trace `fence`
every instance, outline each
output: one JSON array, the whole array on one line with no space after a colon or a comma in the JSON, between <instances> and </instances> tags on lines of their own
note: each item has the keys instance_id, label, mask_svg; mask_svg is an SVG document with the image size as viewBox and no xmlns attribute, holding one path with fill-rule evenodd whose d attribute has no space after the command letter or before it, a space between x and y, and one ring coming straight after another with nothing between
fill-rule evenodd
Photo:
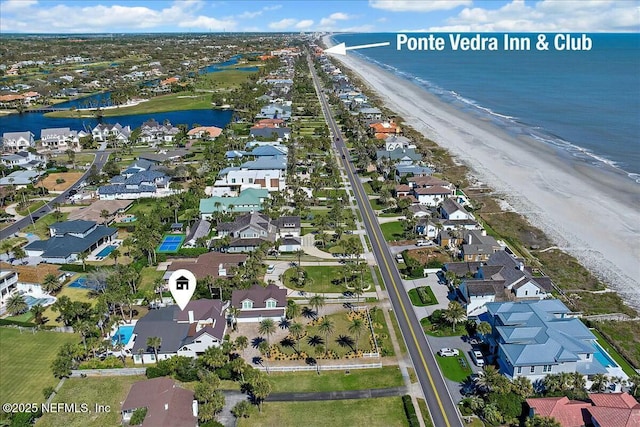
<instances>
[{"instance_id":1,"label":"fence","mask_svg":"<svg viewBox=\"0 0 640 427\"><path fill-rule=\"evenodd\" d=\"M97 369L75 370L71 370L71 377L88 377L111 376L125 376L144 375L146 372L146 368L117 368L115 369Z\"/></svg>"},{"instance_id":2,"label":"fence","mask_svg":"<svg viewBox=\"0 0 640 427\"><path fill-rule=\"evenodd\" d=\"M286 372L309 371L319 371L340 370L363 369L373 369L382 367L382 363L378 362L377 363L345 365L309 365L287 366L279 366L275 367L261 366L257 367L258 370L269 372Z\"/></svg>"},{"instance_id":3,"label":"fence","mask_svg":"<svg viewBox=\"0 0 640 427\"><path fill-rule=\"evenodd\" d=\"M591 315L581 317L584 319L594 321L621 321L634 320L626 314L622 313L611 313L609 314Z\"/></svg>"},{"instance_id":4,"label":"fence","mask_svg":"<svg viewBox=\"0 0 640 427\"><path fill-rule=\"evenodd\" d=\"M374 352L366 353L363 354L363 357L379 357L379 349L376 336L374 329L373 323L371 318L368 306L356 306L352 308L355 311L365 311L367 316L368 321L371 333L373 338L375 350Z\"/></svg>"}]
</instances>

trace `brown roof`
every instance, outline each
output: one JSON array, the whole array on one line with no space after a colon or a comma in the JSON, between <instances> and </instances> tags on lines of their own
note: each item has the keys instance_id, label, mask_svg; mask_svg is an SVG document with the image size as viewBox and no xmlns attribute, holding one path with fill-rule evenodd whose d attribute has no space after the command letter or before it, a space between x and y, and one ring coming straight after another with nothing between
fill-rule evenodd
<instances>
[{"instance_id":1,"label":"brown roof","mask_svg":"<svg viewBox=\"0 0 640 427\"><path fill-rule=\"evenodd\" d=\"M196 259L186 259L178 261L173 261L167 270L168 272L184 269L191 271L195 275L197 279L203 279L209 276L215 279L219 277L219 267L221 263L227 271L227 275L229 275L228 267L233 266L237 266L241 265L247 260L248 256L244 254L229 254L211 251L201 255Z\"/></svg>"},{"instance_id":2,"label":"brown roof","mask_svg":"<svg viewBox=\"0 0 640 427\"><path fill-rule=\"evenodd\" d=\"M189 312L192 311L194 316L194 321L205 320L211 318L215 321L221 319L224 305L220 300L199 299L190 301L183 310L177 310L174 314L174 320L178 322L187 322L189 319Z\"/></svg>"},{"instance_id":3,"label":"brown roof","mask_svg":"<svg viewBox=\"0 0 640 427\"><path fill-rule=\"evenodd\" d=\"M408 182L413 182L416 186L420 187L439 186L446 186L450 185L450 183L432 176L421 176L417 177L412 177L408 178Z\"/></svg>"},{"instance_id":4,"label":"brown roof","mask_svg":"<svg viewBox=\"0 0 640 427\"><path fill-rule=\"evenodd\" d=\"M223 129L218 127L212 126L200 126L189 130L187 134L191 136L200 133L208 132L210 138L215 138L219 136L222 132Z\"/></svg>"},{"instance_id":5,"label":"brown roof","mask_svg":"<svg viewBox=\"0 0 640 427\"><path fill-rule=\"evenodd\" d=\"M125 401L122 406L122 411L129 411L144 407L148 408L142 427L185 427L197 425L197 419L193 414L193 408L194 392L178 387L175 381L166 377L160 377L133 384Z\"/></svg>"},{"instance_id":6,"label":"brown roof","mask_svg":"<svg viewBox=\"0 0 640 427\"><path fill-rule=\"evenodd\" d=\"M110 216L114 215L118 210L126 210L134 202L131 200L101 200L93 202L90 206L85 206L71 212L66 220L87 220L102 223L106 221L101 216L102 209L108 211Z\"/></svg>"},{"instance_id":7,"label":"brown roof","mask_svg":"<svg viewBox=\"0 0 640 427\"><path fill-rule=\"evenodd\" d=\"M409 192L411 189L412 188L408 185L404 184L400 184L395 187L395 191L398 192Z\"/></svg>"},{"instance_id":8,"label":"brown roof","mask_svg":"<svg viewBox=\"0 0 640 427\"><path fill-rule=\"evenodd\" d=\"M0 268L13 270L19 273L18 274L19 282L24 283L37 284L41 284L47 274L54 274L57 278L64 273L60 271L59 266L48 264L39 264L38 266L20 265L13 266L4 262L0 262Z\"/></svg>"},{"instance_id":9,"label":"brown roof","mask_svg":"<svg viewBox=\"0 0 640 427\"><path fill-rule=\"evenodd\" d=\"M448 194L452 194L453 192L451 189L440 186L430 186L432 187L422 188L417 188L414 190L416 194L421 195L425 195Z\"/></svg>"},{"instance_id":10,"label":"brown roof","mask_svg":"<svg viewBox=\"0 0 640 427\"><path fill-rule=\"evenodd\" d=\"M232 306L239 308L242 308L242 301L246 300L250 300L254 303L253 307L257 309L266 307L266 301L272 298L277 300L277 307L286 307L287 302L286 297L288 291L273 284L266 286L254 285L250 289L234 290L232 294Z\"/></svg>"}]
</instances>

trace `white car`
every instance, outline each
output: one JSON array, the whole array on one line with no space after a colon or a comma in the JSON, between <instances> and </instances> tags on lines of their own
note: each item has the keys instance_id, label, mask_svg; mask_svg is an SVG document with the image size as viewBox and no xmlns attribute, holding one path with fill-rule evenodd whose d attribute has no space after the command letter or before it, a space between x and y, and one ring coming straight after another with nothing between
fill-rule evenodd
<instances>
[{"instance_id":1,"label":"white car","mask_svg":"<svg viewBox=\"0 0 640 427\"><path fill-rule=\"evenodd\" d=\"M475 364L479 367L484 367L485 364L483 356L481 352L477 350L473 350L471 354Z\"/></svg>"},{"instance_id":2,"label":"white car","mask_svg":"<svg viewBox=\"0 0 640 427\"><path fill-rule=\"evenodd\" d=\"M416 246L421 247L425 246L429 246L431 244L428 241L424 240L419 240L418 242L417 240Z\"/></svg>"},{"instance_id":3,"label":"white car","mask_svg":"<svg viewBox=\"0 0 640 427\"><path fill-rule=\"evenodd\" d=\"M446 348L442 348L438 351L438 355L442 357L446 357L459 356L459 354L460 354L458 349Z\"/></svg>"},{"instance_id":4,"label":"white car","mask_svg":"<svg viewBox=\"0 0 640 427\"><path fill-rule=\"evenodd\" d=\"M275 269L275 266L273 265L269 265L267 268L266 273L269 274L273 273Z\"/></svg>"},{"instance_id":5,"label":"white car","mask_svg":"<svg viewBox=\"0 0 640 427\"><path fill-rule=\"evenodd\" d=\"M398 263L400 263L404 262L404 258L402 254L403 253L399 253L397 254L396 254L395 258Z\"/></svg>"}]
</instances>

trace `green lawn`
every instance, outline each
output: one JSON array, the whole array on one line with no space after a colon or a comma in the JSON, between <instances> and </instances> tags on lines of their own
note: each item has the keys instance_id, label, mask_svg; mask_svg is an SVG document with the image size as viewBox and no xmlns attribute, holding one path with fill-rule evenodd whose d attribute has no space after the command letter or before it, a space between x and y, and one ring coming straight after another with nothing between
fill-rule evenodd
<instances>
[{"instance_id":1,"label":"green lawn","mask_svg":"<svg viewBox=\"0 0 640 427\"><path fill-rule=\"evenodd\" d=\"M43 206L48 202L44 200L36 200L29 204L29 206L21 210L17 210L16 212L20 215L24 216L28 216L30 212L33 213Z\"/></svg>"},{"instance_id":2,"label":"green lawn","mask_svg":"<svg viewBox=\"0 0 640 427\"><path fill-rule=\"evenodd\" d=\"M143 267L140 273L141 277L138 289L142 291L147 291L153 293L154 289L153 288L153 282L158 278L162 278L165 272L163 271L157 271L156 267Z\"/></svg>"},{"instance_id":3,"label":"green lawn","mask_svg":"<svg viewBox=\"0 0 640 427\"><path fill-rule=\"evenodd\" d=\"M408 352L407 351L406 345L399 327L398 321L395 312L390 310L389 313L397 341L400 348L401 354L404 355Z\"/></svg>"},{"instance_id":4,"label":"green lawn","mask_svg":"<svg viewBox=\"0 0 640 427\"><path fill-rule=\"evenodd\" d=\"M180 92L172 94L154 97L145 102L133 106L102 110L103 117L111 117L128 115L143 114L174 111L198 109L208 109L212 108L211 99L211 95L207 93L202 93ZM44 113L46 117L69 117L73 118L94 117L95 111L77 111L67 110L48 113Z\"/></svg>"},{"instance_id":5,"label":"green lawn","mask_svg":"<svg viewBox=\"0 0 640 427\"><path fill-rule=\"evenodd\" d=\"M389 333L388 326L385 321L384 317L383 308L378 307L374 310L370 310L370 313L373 324L374 331L377 336L377 342L381 356L394 356L395 354ZM391 318L393 314L394 313L390 313Z\"/></svg>"},{"instance_id":6,"label":"green lawn","mask_svg":"<svg viewBox=\"0 0 640 427\"><path fill-rule=\"evenodd\" d=\"M197 89L209 89L228 90L234 87L238 87L248 80L251 76L255 75L255 72L249 71L241 71L231 68L226 70L210 73L200 75L195 85ZM232 104L232 100L230 98L227 103Z\"/></svg>"},{"instance_id":7,"label":"green lawn","mask_svg":"<svg viewBox=\"0 0 640 427\"><path fill-rule=\"evenodd\" d=\"M437 299L433 293L433 292L429 286L423 286L425 287L416 288L409 290L408 294L413 305L421 307L425 306L434 305L438 303ZM418 289L424 289L428 297L429 301L423 302L420 297Z\"/></svg>"},{"instance_id":8,"label":"green lawn","mask_svg":"<svg viewBox=\"0 0 640 427\"><path fill-rule=\"evenodd\" d=\"M306 292L313 293L345 292L348 288L345 285L344 280L341 280L341 269L346 268L342 266L303 266L302 269L307 275L305 285L302 289ZM284 283L291 289L297 289L296 283L292 280L295 276L296 272L296 268L291 268L285 271L283 279ZM373 281L370 270L367 268L364 272L364 278L365 290L368 286L373 290ZM350 282L346 282L351 286Z\"/></svg>"},{"instance_id":9,"label":"green lawn","mask_svg":"<svg viewBox=\"0 0 640 427\"><path fill-rule=\"evenodd\" d=\"M417 398L417 401L426 427L433 427L433 423L430 417L429 413L425 399Z\"/></svg>"},{"instance_id":10,"label":"green lawn","mask_svg":"<svg viewBox=\"0 0 640 427\"><path fill-rule=\"evenodd\" d=\"M472 372L469 361L465 356L464 352L460 351L460 356L456 357L443 357L436 355L435 357L442 372L445 377L453 381L460 382L464 381Z\"/></svg>"},{"instance_id":11,"label":"green lawn","mask_svg":"<svg viewBox=\"0 0 640 427\"><path fill-rule=\"evenodd\" d=\"M269 378L273 386L273 392L311 392L356 390L395 387L403 386L403 381L400 369L396 366L386 366L378 369L367 369L351 370L349 374L345 374L344 371L321 371L320 375L314 372L274 373L270 374Z\"/></svg>"},{"instance_id":12,"label":"green lawn","mask_svg":"<svg viewBox=\"0 0 640 427\"><path fill-rule=\"evenodd\" d=\"M623 356L619 354L613 346L609 344L609 343L601 333L594 329L589 330L596 336L598 344L608 353L623 370L628 376L633 376L637 375L633 367L625 360ZM637 342L631 342L634 340L622 339L620 343L632 344L639 348L640 344Z\"/></svg>"},{"instance_id":13,"label":"green lawn","mask_svg":"<svg viewBox=\"0 0 640 427\"><path fill-rule=\"evenodd\" d=\"M262 426L287 426L324 427L328 425L382 427L391 427L408 426L408 422L405 414L403 405L400 397L367 399L297 402L268 402L263 404L262 414L257 412L248 419L240 419L237 427Z\"/></svg>"},{"instance_id":14,"label":"green lawn","mask_svg":"<svg viewBox=\"0 0 640 427\"><path fill-rule=\"evenodd\" d=\"M39 331L34 334L29 331L20 332L17 328L0 327L0 401L17 403L22 402L44 402L42 391L45 387L54 386L59 382L52 374L50 367L52 362L55 358L58 350L63 344L81 342L77 334L62 333L47 331Z\"/></svg>"},{"instance_id":15,"label":"green lawn","mask_svg":"<svg viewBox=\"0 0 640 427\"><path fill-rule=\"evenodd\" d=\"M53 214L48 214L38 220L33 224L23 229L23 232L28 233L34 233L42 239L50 238L49 227L52 224L57 221L56 220ZM65 221L68 216L68 213L61 213L60 221Z\"/></svg>"},{"instance_id":16,"label":"green lawn","mask_svg":"<svg viewBox=\"0 0 640 427\"><path fill-rule=\"evenodd\" d=\"M67 296L73 301L88 302L93 305L98 301L95 299L90 297L88 289L80 288L71 288L65 285L62 289L55 297ZM59 315L59 313L52 310L50 306L45 309L43 316L46 322L45 325L48 326L62 326L62 323L57 321L56 319ZM76 280L73 277L72 280Z\"/></svg>"},{"instance_id":17,"label":"green lawn","mask_svg":"<svg viewBox=\"0 0 640 427\"><path fill-rule=\"evenodd\" d=\"M88 403L92 413L83 413L63 412L46 414L35 424L39 427L56 427L60 426L71 427L78 427L93 426L97 427L121 425L121 416L120 412L121 404L126 398L132 384L147 379L143 376L112 376L114 377L84 378L71 378L66 381L52 402L77 403ZM94 404L107 405L111 408L109 413L94 413Z\"/></svg>"},{"instance_id":18,"label":"green lawn","mask_svg":"<svg viewBox=\"0 0 640 427\"><path fill-rule=\"evenodd\" d=\"M387 223L380 224L381 230L383 234L386 241L395 241L404 239L404 229L403 224L399 221L396 221Z\"/></svg>"}]
</instances>

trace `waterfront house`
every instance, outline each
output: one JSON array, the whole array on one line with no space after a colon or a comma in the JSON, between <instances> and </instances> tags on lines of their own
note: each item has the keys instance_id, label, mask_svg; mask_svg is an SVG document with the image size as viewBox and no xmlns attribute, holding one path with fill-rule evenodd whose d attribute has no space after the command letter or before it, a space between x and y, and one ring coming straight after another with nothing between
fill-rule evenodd
<instances>
[{"instance_id":1,"label":"waterfront house","mask_svg":"<svg viewBox=\"0 0 640 427\"><path fill-rule=\"evenodd\" d=\"M391 121L377 122L369 125L370 131L376 139L385 139L390 136L395 134L400 136L401 132L400 128L392 119Z\"/></svg>"},{"instance_id":2,"label":"waterfront house","mask_svg":"<svg viewBox=\"0 0 640 427\"><path fill-rule=\"evenodd\" d=\"M492 328L492 333L484 338L497 362L501 373L510 378L523 376L534 382L542 379L549 374L577 372L585 376L607 373L607 369L601 362L596 353L605 351L596 345L596 336L558 299L547 299L538 301L504 302L487 303L487 318Z\"/></svg>"},{"instance_id":3,"label":"waterfront house","mask_svg":"<svg viewBox=\"0 0 640 427\"><path fill-rule=\"evenodd\" d=\"M30 243L23 248L29 257L41 257L43 262L53 264L67 264L77 262L80 254L90 252L98 248L99 246L116 238L118 231L117 229L99 225L94 221L75 220L54 223L49 226L49 230L51 238L44 240L37 240Z\"/></svg>"},{"instance_id":4,"label":"waterfront house","mask_svg":"<svg viewBox=\"0 0 640 427\"><path fill-rule=\"evenodd\" d=\"M134 412L139 409L146 409L146 414L140 427L198 427L198 401L194 399L194 392L180 387L173 379L166 377L159 377L134 383L122 405L121 414L123 425L129 425Z\"/></svg>"},{"instance_id":5,"label":"waterfront house","mask_svg":"<svg viewBox=\"0 0 640 427\"><path fill-rule=\"evenodd\" d=\"M2 138L3 147L2 147L4 151L10 151L14 152L18 151L22 151L35 146L34 135L31 131L24 131L22 132L7 132L3 133L3 140Z\"/></svg>"},{"instance_id":6,"label":"waterfront house","mask_svg":"<svg viewBox=\"0 0 640 427\"><path fill-rule=\"evenodd\" d=\"M503 247L491 236L487 236L486 232L483 228L482 230L464 230L463 233L462 256L464 261L487 261L491 255L499 251L502 251Z\"/></svg>"},{"instance_id":7,"label":"waterfront house","mask_svg":"<svg viewBox=\"0 0 640 427\"><path fill-rule=\"evenodd\" d=\"M147 339L151 337L161 337L161 344L157 351L159 360L167 359L177 355L195 358L203 353L209 347L219 347L223 342L227 326L225 315L228 304L218 300L201 299L190 301L183 311L176 305L153 309L136 323L133 332L135 339L132 351L134 364L149 363L156 363L156 357L153 349L147 346Z\"/></svg>"},{"instance_id":8,"label":"waterfront house","mask_svg":"<svg viewBox=\"0 0 640 427\"><path fill-rule=\"evenodd\" d=\"M158 123L155 119L151 119L144 122L141 126L139 140L144 143L148 143L152 144L157 143L171 143L180 130L179 128L172 126L170 122L166 122L162 124Z\"/></svg>"},{"instance_id":9,"label":"waterfront house","mask_svg":"<svg viewBox=\"0 0 640 427\"><path fill-rule=\"evenodd\" d=\"M440 207L440 212L443 218L449 220L472 220L474 219L473 215L464 208L460 203L455 200L451 198L446 198L442 203Z\"/></svg>"},{"instance_id":10,"label":"waterfront house","mask_svg":"<svg viewBox=\"0 0 640 427\"><path fill-rule=\"evenodd\" d=\"M100 123L93 128L91 133L95 142L105 142L107 141L117 143L127 143L131 134L131 130L130 126L124 127L118 123L112 124Z\"/></svg>"},{"instance_id":11,"label":"waterfront house","mask_svg":"<svg viewBox=\"0 0 640 427\"><path fill-rule=\"evenodd\" d=\"M47 128L41 130L41 143L44 148L52 150L59 150L64 151L70 148L75 149L79 149L79 137L77 131L73 131L68 128Z\"/></svg>"},{"instance_id":12,"label":"waterfront house","mask_svg":"<svg viewBox=\"0 0 640 427\"><path fill-rule=\"evenodd\" d=\"M221 134L223 129L218 127L212 126L200 126L192 129L187 132L188 139L201 139L212 140L216 138Z\"/></svg>"},{"instance_id":13,"label":"waterfront house","mask_svg":"<svg viewBox=\"0 0 640 427\"><path fill-rule=\"evenodd\" d=\"M235 316L234 320L239 323L261 322L262 320L271 319L275 322L279 322L285 318L287 302L287 290L272 284L265 287L260 285L255 284L251 288L233 291L232 296L231 305L239 310L239 314Z\"/></svg>"},{"instance_id":14,"label":"waterfront house","mask_svg":"<svg viewBox=\"0 0 640 427\"><path fill-rule=\"evenodd\" d=\"M11 295L17 290L18 276L18 272L12 269L8 269L0 268L0 306L4 305Z\"/></svg>"}]
</instances>

